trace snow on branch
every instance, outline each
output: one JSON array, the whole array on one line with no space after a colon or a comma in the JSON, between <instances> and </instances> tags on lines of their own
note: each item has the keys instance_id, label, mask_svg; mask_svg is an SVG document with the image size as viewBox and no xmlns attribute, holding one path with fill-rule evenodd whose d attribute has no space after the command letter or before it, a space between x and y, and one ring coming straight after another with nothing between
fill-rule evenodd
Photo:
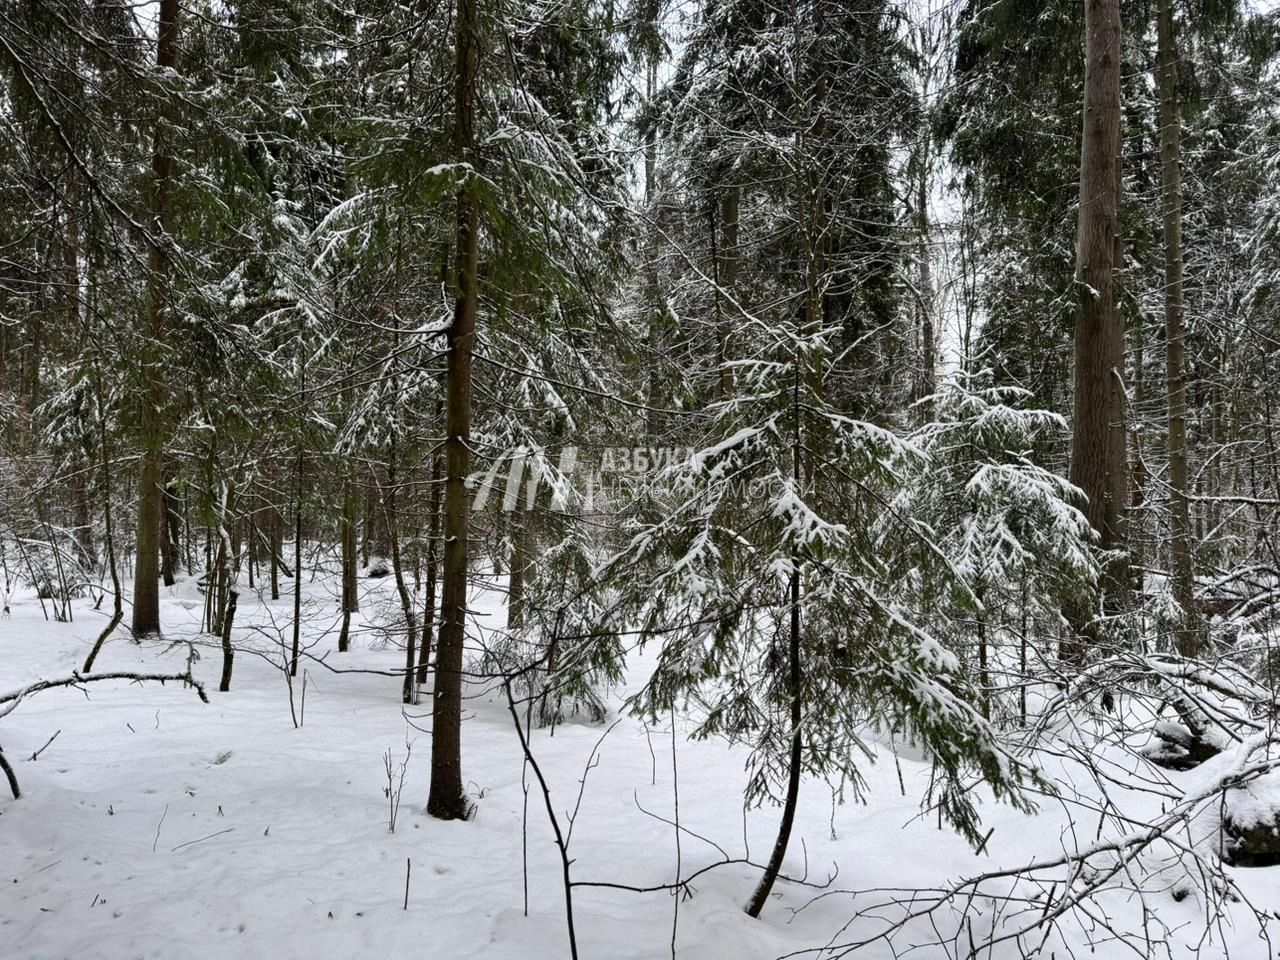
<instances>
[{"instance_id":1,"label":"snow on branch","mask_svg":"<svg viewBox=\"0 0 1280 960\"><path fill-rule=\"evenodd\" d=\"M81 687L87 683L110 680L128 680L135 683L150 682L181 682L193 688L204 703L209 702L203 684L194 678L189 670L181 673L145 673L126 671L84 674L77 671L64 678L40 680L4 694L0 694L0 719L12 712L22 700L45 690L61 687Z\"/></svg>"}]
</instances>

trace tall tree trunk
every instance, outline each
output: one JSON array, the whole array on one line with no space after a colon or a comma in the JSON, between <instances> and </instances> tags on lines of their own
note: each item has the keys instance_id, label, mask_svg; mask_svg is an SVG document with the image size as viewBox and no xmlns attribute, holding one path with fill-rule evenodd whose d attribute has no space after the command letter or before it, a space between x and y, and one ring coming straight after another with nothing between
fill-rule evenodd
<instances>
[{"instance_id":1,"label":"tall tree trunk","mask_svg":"<svg viewBox=\"0 0 1280 960\"><path fill-rule=\"evenodd\" d=\"M418 659L418 684L425 685L428 679L428 667L433 644L436 615L436 600L438 576L438 547L441 517L441 454L437 451L432 453L430 480L428 533L425 578L425 595L421 641Z\"/></svg>"},{"instance_id":2,"label":"tall tree trunk","mask_svg":"<svg viewBox=\"0 0 1280 960\"><path fill-rule=\"evenodd\" d=\"M281 518L278 508L271 507L270 520L269 548L271 553L270 562L270 587L272 600L278 600L280 596L279 585L280 554L282 547Z\"/></svg>"},{"instance_id":3,"label":"tall tree trunk","mask_svg":"<svg viewBox=\"0 0 1280 960\"><path fill-rule=\"evenodd\" d=\"M365 520L363 526L360 552L362 565L367 568L374 556L384 561L389 560L390 550L389 533L382 508L381 491L386 485L385 468L376 466L370 470L366 491Z\"/></svg>"},{"instance_id":4,"label":"tall tree trunk","mask_svg":"<svg viewBox=\"0 0 1280 960\"><path fill-rule=\"evenodd\" d=\"M524 598L525 572L528 565L528 552L527 541L530 534L526 517L521 511L525 505L523 495L515 503L515 511L510 519L512 539L507 602L507 629L519 629L524 625Z\"/></svg>"},{"instance_id":5,"label":"tall tree trunk","mask_svg":"<svg viewBox=\"0 0 1280 960\"><path fill-rule=\"evenodd\" d=\"M147 364L139 421L142 443L142 458L138 485L137 533L132 628L136 637L160 632L159 603L159 568L163 494L161 472L164 443L161 420L164 392L163 372L157 359L152 356ZM150 205L152 242L148 253L149 291L147 339L152 344L163 342L168 296L168 262L161 245L166 239L172 159L169 152L166 109L161 109L156 127L152 160L152 179ZM160 0L157 34L157 66L162 70L176 70L179 8L178 0Z\"/></svg>"},{"instance_id":6,"label":"tall tree trunk","mask_svg":"<svg viewBox=\"0 0 1280 960\"><path fill-rule=\"evenodd\" d=\"M228 590L228 599L223 618L220 634L223 659L219 688L219 692L229 692L232 677L234 657L234 648L231 641L231 637L238 598L238 591L231 585Z\"/></svg>"},{"instance_id":7,"label":"tall tree trunk","mask_svg":"<svg viewBox=\"0 0 1280 960\"><path fill-rule=\"evenodd\" d=\"M1116 372L1112 368L1118 331L1123 331L1116 302L1115 279L1119 211L1121 25L1119 0L1086 0L1086 76L1075 284L1080 298L1074 333L1074 401L1070 478L1087 498L1082 506L1104 549L1119 547L1118 504L1112 502L1113 471L1122 468L1124 463L1113 463L1112 422L1122 418L1122 411L1114 409ZM1077 640L1064 643L1061 651L1064 661L1080 663L1085 647ZM1079 633L1085 630L1096 609L1072 611L1073 625ZM1123 351L1123 333L1118 334Z\"/></svg>"},{"instance_id":8,"label":"tall tree trunk","mask_svg":"<svg viewBox=\"0 0 1280 960\"><path fill-rule=\"evenodd\" d=\"M255 566L258 556L257 528L254 511L251 506L246 514L245 521L247 529L245 536L245 558L249 589L253 590L255 586Z\"/></svg>"},{"instance_id":9,"label":"tall tree trunk","mask_svg":"<svg viewBox=\"0 0 1280 960\"><path fill-rule=\"evenodd\" d=\"M1128 528L1132 494L1130 469L1128 463L1128 427L1129 403L1126 388L1126 335L1124 319L1117 306L1116 322L1109 327L1106 343L1107 355L1109 421L1107 435L1108 484L1104 524L1110 532L1107 538L1112 557L1105 572L1104 587L1104 609L1111 614L1129 607L1131 587L1131 560ZM1123 242L1118 220L1123 190L1122 170L1123 132L1123 117L1115 133L1117 225L1113 241L1113 281L1124 266ZM1119 290L1115 294L1118 305Z\"/></svg>"},{"instance_id":10,"label":"tall tree trunk","mask_svg":"<svg viewBox=\"0 0 1280 960\"><path fill-rule=\"evenodd\" d=\"M105 542L108 566L113 588L113 613L108 623L99 636L85 661L81 673L88 673L92 671L95 661L105 642L123 619L122 591L117 567L112 507L112 495L111 472L104 394L100 375L95 362L93 369L93 380L98 411L98 436L101 465Z\"/></svg>"},{"instance_id":11,"label":"tall tree trunk","mask_svg":"<svg viewBox=\"0 0 1280 960\"><path fill-rule=\"evenodd\" d=\"M162 494L159 462L162 452L157 425L152 422L154 415L143 415L144 428L151 436L145 440L138 486L137 528L133 607L131 625L134 636L139 637L160 632L159 609L159 565Z\"/></svg>"},{"instance_id":12,"label":"tall tree trunk","mask_svg":"<svg viewBox=\"0 0 1280 960\"><path fill-rule=\"evenodd\" d=\"M377 477L376 470L372 472L372 481L370 489L366 491L365 502L364 521L361 527L360 552L360 562L363 567L369 567L372 554L376 552L381 556L385 556L375 546L373 540L378 531L378 526L375 505L379 499L372 494L377 487Z\"/></svg>"},{"instance_id":13,"label":"tall tree trunk","mask_svg":"<svg viewBox=\"0 0 1280 960\"><path fill-rule=\"evenodd\" d=\"M427 812L440 819L464 819L468 813L461 772L461 700L467 590L469 515L465 482L469 469L471 402L471 363L478 302L477 286L479 210L470 177L458 192L456 218L456 296L453 320L448 333L446 441L445 539L441 623L436 660L435 695L433 714L431 779ZM474 164L474 122L479 54L479 29L476 0L457 0L455 152L459 161Z\"/></svg>"},{"instance_id":14,"label":"tall tree trunk","mask_svg":"<svg viewBox=\"0 0 1280 960\"><path fill-rule=\"evenodd\" d=\"M1177 650L1185 656L1196 656L1200 641L1192 623L1195 615L1188 498L1187 417L1183 299L1182 202L1179 111L1177 93L1177 58L1172 0L1159 0L1157 19L1158 74L1163 227L1165 254L1164 273L1168 446L1170 485L1170 544L1173 596L1182 610L1183 622L1176 639Z\"/></svg>"},{"instance_id":15,"label":"tall tree trunk","mask_svg":"<svg viewBox=\"0 0 1280 960\"><path fill-rule=\"evenodd\" d=\"M1131 563L1132 591L1141 594L1144 588L1144 573L1147 563L1147 553L1149 537L1146 528L1147 487L1149 480L1145 460L1142 430L1130 430L1128 435L1130 454L1130 508L1126 532ZM1143 410L1147 391L1143 370L1145 351L1144 332L1140 326L1137 339L1133 346L1135 376L1132 389L1134 410Z\"/></svg>"},{"instance_id":16,"label":"tall tree trunk","mask_svg":"<svg viewBox=\"0 0 1280 960\"><path fill-rule=\"evenodd\" d=\"M179 497L171 477L164 487L164 496L166 527L165 534L170 544L173 559L170 574L175 575L183 555L182 548L183 516L184 498Z\"/></svg>"},{"instance_id":17,"label":"tall tree trunk","mask_svg":"<svg viewBox=\"0 0 1280 960\"><path fill-rule=\"evenodd\" d=\"M176 583L175 573L180 553L179 533L181 520L178 505L178 499L172 488L172 477L162 476L163 517L160 543L161 555L161 575L165 586L172 586Z\"/></svg>"},{"instance_id":18,"label":"tall tree trunk","mask_svg":"<svg viewBox=\"0 0 1280 960\"><path fill-rule=\"evenodd\" d=\"M405 704L417 704L415 657L417 641L416 619L412 599L404 577L400 540L397 495L396 444L392 441L388 456L386 496L384 500L384 516L390 547L393 574L406 625L406 667L403 682L402 697Z\"/></svg>"},{"instance_id":19,"label":"tall tree trunk","mask_svg":"<svg viewBox=\"0 0 1280 960\"><path fill-rule=\"evenodd\" d=\"M780 873L793 825L798 802L803 754L803 681L801 652L802 626L801 603L802 586L801 557L798 549L793 548L791 555L791 571L789 582L788 693L791 732L787 790L785 795L782 816L772 852L759 882L746 907L747 914L754 918L759 916ZM792 396L792 480L798 489L805 473L800 386L803 372L800 366L800 355L798 350L794 357Z\"/></svg>"},{"instance_id":20,"label":"tall tree trunk","mask_svg":"<svg viewBox=\"0 0 1280 960\"><path fill-rule=\"evenodd\" d=\"M227 693L230 689L234 656L231 636L238 599L238 581L241 562L240 544L233 540L231 531L233 526L238 529L238 525L229 522L234 507L234 493L231 483L224 483L222 494L218 529L219 543L219 607L215 632L220 636L223 659L219 690Z\"/></svg>"},{"instance_id":21,"label":"tall tree trunk","mask_svg":"<svg viewBox=\"0 0 1280 960\"><path fill-rule=\"evenodd\" d=\"M920 401L935 394L937 356L934 323L935 292L932 271L931 228L928 205L931 162L931 133L930 122L926 114L917 135L919 142L915 159L915 220L918 272L915 305L920 352L918 359L920 370L915 386L914 399ZM930 74L926 69L922 78L922 96L926 103L930 94ZM920 421L924 422L931 414L930 405L921 403L918 409Z\"/></svg>"},{"instance_id":22,"label":"tall tree trunk","mask_svg":"<svg viewBox=\"0 0 1280 960\"><path fill-rule=\"evenodd\" d=\"M293 608L292 641L289 671L291 677L296 677L300 650L303 552L302 545L303 522L301 508L301 457L299 456L299 474L294 513L294 544L295 548L294 567L294 599Z\"/></svg>"},{"instance_id":23,"label":"tall tree trunk","mask_svg":"<svg viewBox=\"0 0 1280 960\"><path fill-rule=\"evenodd\" d=\"M65 218L62 247L68 330L68 337L82 333L79 260L80 238L74 198L75 178L69 172L66 189ZM74 518L73 533L80 563L87 578L98 564L92 528L92 508L88 487L88 479L95 466L91 457L86 459L83 469L73 473L69 479Z\"/></svg>"},{"instance_id":24,"label":"tall tree trunk","mask_svg":"<svg viewBox=\"0 0 1280 960\"><path fill-rule=\"evenodd\" d=\"M346 652L349 648L351 614L359 610L357 572L357 531L359 504L357 484L349 469L343 484L343 508L340 522L342 620L338 642L338 652Z\"/></svg>"},{"instance_id":25,"label":"tall tree trunk","mask_svg":"<svg viewBox=\"0 0 1280 960\"><path fill-rule=\"evenodd\" d=\"M74 512L74 535L79 561L87 577L96 569L98 561L97 552L93 534L92 505L89 488L89 475L94 467L92 460L86 458L83 470L77 471L70 479L71 495Z\"/></svg>"}]
</instances>

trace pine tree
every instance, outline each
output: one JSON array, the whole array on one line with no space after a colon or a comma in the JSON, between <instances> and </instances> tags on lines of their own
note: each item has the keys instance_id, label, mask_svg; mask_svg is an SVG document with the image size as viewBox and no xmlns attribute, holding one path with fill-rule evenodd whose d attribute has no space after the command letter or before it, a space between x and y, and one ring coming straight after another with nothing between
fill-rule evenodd
<instances>
[{"instance_id":1,"label":"pine tree","mask_svg":"<svg viewBox=\"0 0 1280 960\"><path fill-rule=\"evenodd\" d=\"M1086 3L1086 75L1080 187L1081 194L1077 248L1077 280L1080 302L1074 337L1072 444L1071 478L1085 499L1085 512L1104 550L1122 553L1126 548L1124 521L1128 506L1128 491L1125 394L1124 327L1116 305L1115 275L1122 251L1119 220L1121 136L1120 72L1121 68L1121 26L1118 0L1092 0ZM1118 596L1125 588L1124 560L1111 560L1107 594L1113 604L1122 602ZM1063 659L1079 662L1084 652L1074 643L1064 646ZM1089 617L1077 613L1077 630L1086 627Z\"/></svg>"},{"instance_id":2,"label":"pine tree","mask_svg":"<svg viewBox=\"0 0 1280 960\"><path fill-rule=\"evenodd\" d=\"M152 347L143 361L143 384L139 395L142 459L138 482L137 535L132 614L132 631L137 637L160 632L159 604L160 544L163 507L162 469L164 452L167 381L170 375ZM141 339L148 344L159 345L165 341L171 299L168 252L173 166L171 135L172 112L163 105L156 112L149 201L150 217L148 243L148 306ZM179 7L177 0L161 0L157 25L156 64L161 78L178 65Z\"/></svg>"},{"instance_id":3,"label":"pine tree","mask_svg":"<svg viewBox=\"0 0 1280 960\"><path fill-rule=\"evenodd\" d=\"M1183 655L1194 656L1198 647L1192 622L1195 615L1188 501L1187 423L1187 396L1185 374L1185 341L1183 311L1183 285L1181 147L1175 30L1172 0L1161 0L1157 13L1158 53L1158 73L1163 229L1165 249L1164 289L1165 295L1165 331L1167 367L1168 449L1171 503L1170 544L1173 592L1187 625L1179 634L1178 647Z\"/></svg>"}]
</instances>

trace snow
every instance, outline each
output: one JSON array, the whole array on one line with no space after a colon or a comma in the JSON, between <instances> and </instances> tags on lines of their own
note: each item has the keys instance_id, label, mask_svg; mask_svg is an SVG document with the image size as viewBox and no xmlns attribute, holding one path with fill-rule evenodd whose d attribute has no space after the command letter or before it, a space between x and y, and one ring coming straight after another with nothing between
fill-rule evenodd
<instances>
[{"instance_id":1,"label":"snow","mask_svg":"<svg viewBox=\"0 0 1280 960\"><path fill-rule=\"evenodd\" d=\"M724 439L705 449L695 452L690 458L690 464L692 471L696 473L708 468L708 464L715 466L718 459L724 454L748 442L762 433L763 429L759 427L743 427Z\"/></svg>"},{"instance_id":2,"label":"snow","mask_svg":"<svg viewBox=\"0 0 1280 960\"><path fill-rule=\"evenodd\" d=\"M274 603L242 587L233 691L216 693L221 654L199 631L200 598L191 579L163 593L166 639L135 646L118 633L102 651L98 670L182 671L197 639L196 675L209 686L210 705L180 687L109 682L33 695L0 721L0 740L25 792L21 800L0 797L0 957L27 960L110 958L426 957L543 960L568 957L560 867L540 794L528 776L528 917L523 910L522 839L525 803L520 749L500 691L472 687L463 730L464 774L478 811L470 823L444 823L424 816L430 747L430 709L399 704L401 651L384 645L385 631L361 620L349 654L332 653L339 583L323 575L305 586L309 651L343 673L308 659L304 725L295 730L271 635L290 623L293 599L287 588ZM836 806L822 783L806 782L784 872L820 882L839 866L832 893L800 911L819 891L781 882L758 922L740 909L760 875L750 864L721 865L695 880L691 897L580 887L573 894L580 957L643 960L671 955L672 916L679 912L675 954L685 960L762 960L874 934L882 922L869 915L849 924L855 908L884 898L833 891L938 886L981 871L1059 857L1071 834L1068 803L1045 803L1034 817L986 802L984 826L995 829L981 857L919 809L930 766L906 748L865 769L867 804ZM767 857L779 813L774 807L742 812L745 751L718 741L686 741L691 718L675 716L676 732L626 716L599 744L599 764L589 769L571 839L574 879L646 886L671 882L679 858L684 876L725 858ZM77 600L72 624L45 622L33 594L18 592L0 630L0 691L70 673L80 665L106 616ZM563 826L603 727L570 723L533 733L532 744ZM1164 891L1145 900L1186 944L1198 941L1202 907ZM1214 931L1201 957L1221 956L1223 934L1238 960L1263 957L1255 926L1247 921ZM389 832L384 753L399 767L409 742L411 746L396 832ZM1280 869L1233 872L1259 905L1280 903ZM504 622L499 594L478 589L473 599L480 636ZM642 682L653 661L633 656L628 682L609 694L614 708ZM376 612L392 588L390 582L362 580L362 610ZM1113 892L1104 909L1141 923L1135 899ZM1085 954L1083 928L1068 922L1062 936ZM682 836L678 855L672 826L677 776ZM927 943L933 931L927 920L912 928L912 941ZM859 954L882 960L893 954L882 942ZM1017 956L1008 943L993 958ZM916 955L943 958L941 946ZM412 865L404 909L406 862Z\"/></svg>"},{"instance_id":3,"label":"snow","mask_svg":"<svg viewBox=\"0 0 1280 960\"><path fill-rule=\"evenodd\" d=\"M1251 780L1242 786L1227 793L1227 816L1236 827L1245 829L1263 824L1280 825L1280 769L1274 769Z\"/></svg>"}]
</instances>

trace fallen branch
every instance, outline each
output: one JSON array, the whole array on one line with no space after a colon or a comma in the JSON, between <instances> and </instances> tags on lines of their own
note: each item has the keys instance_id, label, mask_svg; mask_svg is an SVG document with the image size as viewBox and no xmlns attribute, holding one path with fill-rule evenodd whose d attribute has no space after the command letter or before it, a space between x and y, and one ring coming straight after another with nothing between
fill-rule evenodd
<instances>
[{"instance_id":1,"label":"fallen branch","mask_svg":"<svg viewBox=\"0 0 1280 960\"><path fill-rule=\"evenodd\" d=\"M134 682L182 682L194 688L201 700L207 704L208 698L202 683L194 678L189 670L182 673L159 674L118 671L105 673L85 674L75 671L71 676L52 680L40 680L0 696L0 717L4 717L13 711L23 699L45 690L62 687L79 687L86 683L110 680L128 680Z\"/></svg>"},{"instance_id":2,"label":"fallen branch","mask_svg":"<svg viewBox=\"0 0 1280 960\"><path fill-rule=\"evenodd\" d=\"M172 848L171 852L175 852L179 850L231 832L236 828L229 827L209 835L193 840L178 844Z\"/></svg>"},{"instance_id":3,"label":"fallen branch","mask_svg":"<svg viewBox=\"0 0 1280 960\"><path fill-rule=\"evenodd\" d=\"M5 694L0 694L0 719L8 715L26 698L44 690L62 687L79 687L88 683L108 680L125 679L138 683L151 681L155 682L180 681L192 687L203 702L207 703L208 699L202 684L194 678L189 669L185 673L169 674L153 674L122 671L93 674L74 672L71 676L52 680L41 680ZM0 769L5 775L14 800L21 798L21 792L13 769L0 749ZM32 761L59 735L55 733L46 744L33 754Z\"/></svg>"},{"instance_id":4,"label":"fallen branch","mask_svg":"<svg viewBox=\"0 0 1280 960\"><path fill-rule=\"evenodd\" d=\"M915 924L927 924L935 931L940 956L977 960L1009 942L1022 956L1038 956L1058 922L1075 913L1105 929L1112 941L1142 957L1151 956L1148 932L1127 931L1098 913L1094 901L1103 892L1124 883L1140 900L1147 892L1137 874L1145 874L1156 887L1168 886L1173 867L1181 866L1180 878L1200 886L1208 916L1220 918L1226 900L1244 902L1261 920L1263 916L1216 860L1193 843L1191 825L1221 803L1223 794L1280 767L1280 760L1267 752L1275 742L1267 732L1246 739L1214 775L1206 778L1160 817L1123 834L1078 847L1063 854L1012 867L984 872L937 889L834 891L817 896L794 912L798 913L819 900L840 894L855 900L876 893L888 899L860 905L848 922L825 944L788 953L778 960L814 957L836 960L877 944L897 956ZM991 911L984 921L986 932L975 937L969 916L979 902ZM849 936L849 929L862 918L880 919L883 926L862 936ZM1144 868L1139 861L1160 844L1170 852ZM949 939L941 934L941 916L949 911L957 923ZM897 920L883 916L887 910L901 911ZM1154 919L1148 911L1143 924ZM1167 929L1156 940L1167 939Z\"/></svg>"}]
</instances>

